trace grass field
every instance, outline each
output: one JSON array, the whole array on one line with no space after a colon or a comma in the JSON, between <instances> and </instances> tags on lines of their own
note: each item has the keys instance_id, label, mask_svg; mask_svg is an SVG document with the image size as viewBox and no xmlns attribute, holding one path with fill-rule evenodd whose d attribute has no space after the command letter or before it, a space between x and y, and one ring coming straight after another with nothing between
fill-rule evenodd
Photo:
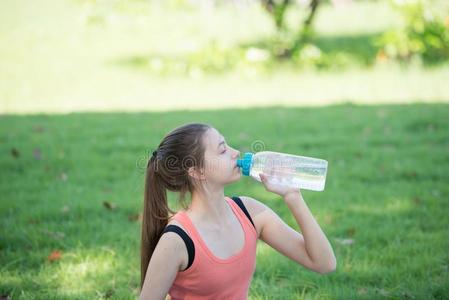
<instances>
[{"instance_id":1,"label":"grass field","mask_svg":"<svg viewBox=\"0 0 449 300\"><path fill-rule=\"evenodd\" d=\"M337 270L327 275L312 273L259 242L257 251L257 267L250 291L250 299L447 299L449 292L448 216L449 208L449 106L444 104L366 106L342 105L314 108L288 108L276 107L235 110L179 111L163 113L78 113L63 115L0 115L0 281L0 294L16 299L132 299L136 298L140 275L139 260L140 224L137 217L142 207L143 179L148 151L152 151L169 129L187 122L197 121L210 123L222 132L230 144L242 151L250 150L253 142L259 139L270 150L322 158L330 161L325 192L303 191L303 196L334 248L338 263ZM248 178L226 188L226 195L250 195L269 205L292 227L299 230L282 199L265 191L262 185ZM171 207L176 209L176 195L170 194Z\"/></svg>"},{"instance_id":2,"label":"grass field","mask_svg":"<svg viewBox=\"0 0 449 300\"><path fill-rule=\"evenodd\" d=\"M333 246L338 262L337 271L322 276L306 270L259 241L256 268L248 299L449 299L449 114L448 63L428 68L415 61L405 65L372 61L376 52L371 40L401 22L386 1L356 1L341 10L325 3L315 18L316 45L328 53L344 52L352 62L344 69L319 71L280 64L266 73L250 66L217 74L194 72L184 75L155 73L149 66L160 65L159 57L183 59L214 42L224 47L263 43L274 34L271 21L258 5L241 9L229 4L214 10L182 6L183 1L3 0L0 11L0 217L0 298L23 299L136 299L140 277L140 226L145 166L149 154L169 130L186 122L208 122L222 132L229 144L243 152L253 150L270 150L325 159L330 163L324 192L302 191L304 198ZM248 178L226 187L226 195L249 195L267 204L295 229L300 230L287 207L280 198L265 191L262 185ZM169 193L171 208L177 209L176 194ZM288 21L294 25L299 16L291 14ZM251 147L256 142L265 149Z\"/></svg>"}]
</instances>

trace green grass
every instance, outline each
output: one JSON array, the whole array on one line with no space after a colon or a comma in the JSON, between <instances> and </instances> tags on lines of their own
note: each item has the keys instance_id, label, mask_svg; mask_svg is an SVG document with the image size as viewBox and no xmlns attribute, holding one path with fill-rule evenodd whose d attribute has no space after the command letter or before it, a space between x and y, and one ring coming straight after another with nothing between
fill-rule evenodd
<instances>
[{"instance_id":1,"label":"green grass","mask_svg":"<svg viewBox=\"0 0 449 300\"><path fill-rule=\"evenodd\" d=\"M229 143L242 151L250 150L254 140L262 140L266 149L328 159L329 168L325 192L302 191L306 201L333 245L338 261L337 271L324 276L305 270L262 243L258 245L257 269L251 286L250 299L446 299L449 294L448 224L449 110L448 101L449 65L427 68L415 62L405 65L384 64L373 61L377 48L370 42L384 31L400 24L398 16L385 1L356 2L341 10L326 4L318 11L315 24L317 35L314 41L326 54L344 53L354 64L345 69L328 71L300 70L280 64L267 73L248 66L218 76L195 72L186 76L153 74L146 66L160 56L184 59L215 41L223 47L262 45L274 35L271 21L258 5L237 11L232 5L223 5L212 12L168 2L150 5L148 1L5 0L0 11L0 211L0 296L9 295L14 299L135 299L140 276L139 255L140 223L133 221L142 208L143 178L147 155L171 128L192 121L207 121L223 132ZM255 197L272 207L292 227L299 230L291 214L279 198L267 193L260 184L245 178L225 190L228 195L245 194ZM62 258L54 263L47 260L51 251L62 250ZM374 106L340 105L325 105L348 102L370 104ZM293 27L300 15L293 13L288 20ZM176 209L176 195L170 193L170 202ZM140 110L173 111L165 113L145 113ZM111 210L104 207L105 200L117 207ZM350 246L342 243L346 238L354 241ZM383 105L386 103L411 103L407 105ZM324 106L315 108L298 108L294 106ZM65 115L52 113L80 111ZM232 108L223 111L203 109Z\"/></svg>"},{"instance_id":2,"label":"green grass","mask_svg":"<svg viewBox=\"0 0 449 300\"><path fill-rule=\"evenodd\" d=\"M344 105L315 108L290 108L276 107L241 110L201 111L178 111L166 113L78 113L63 115L0 115L0 295L8 294L14 299L135 299L139 280L139 222L132 221L132 216L140 212L142 205L144 167L148 151L153 150L167 131L178 125L192 121L209 122L221 131L231 145L243 151L251 150L251 144L256 140L264 141L265 149L327 159L329 166L325 192L303 191L303 196L333 246L338 262L337 271L324 276L308 271L259 241L256 268L250 291L250 299L445 299L449 293L448 216L449 178L449 106L445 104L414 104L410 105L369 106ZM281 198L265 191L260 184L247 177L225 189L227 195L250 195L269 205L293 228L300 230ZM48 254L57 249L62 250L62 258L54 262L47 261ZM111 210L105 208L102 201L108 201L118 207ZM175 208L176 195L170 193L170 204ZM353 239L352 245L341 244L341 239Z\"/></svg>"}]
</instances>

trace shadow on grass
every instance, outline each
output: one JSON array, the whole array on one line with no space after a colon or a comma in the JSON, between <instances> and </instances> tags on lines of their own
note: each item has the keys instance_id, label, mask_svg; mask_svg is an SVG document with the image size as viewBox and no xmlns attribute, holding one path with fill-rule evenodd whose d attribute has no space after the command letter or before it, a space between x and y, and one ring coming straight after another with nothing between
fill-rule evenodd
<instances>
[{"instance_id":1,"label":"shadow on grass","mask_svg":"<svg viewBox=\"0 0 449 300\"><path fill-rule=\"evenodd\" d=\"M276 48L286 46L276 42L271 37L242 43L230 48L222 48L212 43L198 50L198 52L189 54L169 55L162 53L148 53L118 58L110 62L110 64L140 70L145 70L156 71L162 73L182 73L194 68L200 68L206 71L215 72L225 72L234 68L243 61L246 61L246 56L247 50L254 47L267 50L272 53L276 53ZM329 61L325 67L332 67L332 58L340 55L344 55L346 60L340 64L346 65L355 63L364 66L371 66L374 62L379 48L375 45L374 40L382 33L374 33L374 34L315 37L310 40L310 43L315 44L321 51L323 55L329 57ZM272 68L276 67L276 62L282 61L275 59L270 59L265 62L267 68ZM282 59L283 62L289 63L289 59ZM292 60L291 64L296 64Z\"/></svg>"},{"instance_id":2,"label":"shadow on grass","mask_svg":"<svg viewBox=\"0 0 449 300\"><path fill-rule=\"evenodd\" d=\"M346 36L338 36L320 37L318 36L312 40L324 53L329 54L345 53L361 64L368 66L374 64L379 47L375 45L376 38L380 37L381 33L375 33L373 34L356 35Z\"/></svg>"},{"instance_id":3,"label":"shadow on grass","mask_svg":"<svg viewBox=\"0 0 449 300\"><path fill-rule=\"evenodd\" d=\"M238 149L254 150L250 146L255 140L263 141L264 149L327 159L330 166L324 193L302 192L308 204L335 248L339 264L337 272L324 276L305 270L269 248L260 253L252 290L254 298L301 299L313 294L322 299L329 295L340 295L344 299L366 296L378 297L419 298L432 294L436 299L447 293L447 269L449 262L445 251L449 246L444 236L447 225L448 170L449 104L413 104L368 106L342 105L314 108L277 107L205 111L182 111L163 113L79 113L64 115L2 116L0 120L0 148L5 154L1 158L0 188L6 201L0 202L0 266L8 266L0 269L0 294L26 295L30 298L93 298L101 293L119 299L131 299L139 281L139 224L134 216L141 211L144 173L135 162L159 143L168 130L187 122L208 122L222 132L230 144ZM270 206L289 224L297 229L291 214L280 198L269 194L259 184L246 177L225 191L227 195L251 195ZM69 254L57 262L49 264L46 258L55 247ZM46 167L58 169L63 165L65 177L61 180L59 171L46 176ZM335 238L354 239L355 243L349 246L336 243ZM104 207L103 201L118 205L115 209ZM73 295L68 295L63 289L72 289ZM39 146L39 156L32 153Z\"/></svg>"},{"instance_id":4,"label":"shadow on grass","mask_svg":"<svg viewBox=\"0 0 449 300\"><path fill-rule=\"evenodd\" d=\"M310 43L314 44L326 55L334 55L340 53L342 53L350 57L357 62L362 63L365 65L369 65L373 63L376 57L379 47L375 45L375 40L383 34L380 32L378 33L352 35L325 36L315 35L310 39ZM247 49L251 47L255 47L265 49L272 49L276 47L273 37L272 38L257 40L243 43L239 45L240 48Z\"/></svg>"}]
</instances>

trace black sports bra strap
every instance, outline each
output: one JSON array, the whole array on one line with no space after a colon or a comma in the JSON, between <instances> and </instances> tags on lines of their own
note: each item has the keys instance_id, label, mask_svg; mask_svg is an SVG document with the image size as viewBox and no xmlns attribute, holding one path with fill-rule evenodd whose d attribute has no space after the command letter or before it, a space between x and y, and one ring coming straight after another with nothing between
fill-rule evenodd
<instances>
[{"instance_id":1,"label":"black sports bra strap","mask_svg":"<svg viewBox=\"0 0 449 300\"><path fill-rule=\"evenodd\" d=\"M240 207L254 227L255 228L256 228L252 219L249 213L243 203L241 199L237 196L233 196L232 198L236 204Z\"/></svg>"},{"instance_id":2,"label":"black sports bra strap","mask_svg":"<svg viewBox=\"0 0 449 300\"><path fill-rule=\"evenodd\" d=\"M188 253L188 265L183 271L187 270L193 263L195 256L195 249L194 244L192 240L184 230L180 227L176 225L172 224L171 224L167 226L166 226L162 233L162 234L166 232L174 232L178 234L184 241L185 242ZM254 222L253 221L249 213L240 198L236 196L232 197L233 201L238 205L245 214L254 227L255 228Z\"/></svg>"},{"instance_id":3,"label":"black sports bra strap","mask_svg":"<svg viewBox=\"0 0 449 300\"><path fill-rule=\"evenodd\" d=\"M186 245L188 253L188 257L189 257L187 266L183 271L187 270L192 264L195 256L195 249L194 244L192 240L184 230L180 227L176 225L171 224L167 226L166 227L162 234L166 232L174 232L178 234L184 241Z\"/></svg>"}]
</instances>

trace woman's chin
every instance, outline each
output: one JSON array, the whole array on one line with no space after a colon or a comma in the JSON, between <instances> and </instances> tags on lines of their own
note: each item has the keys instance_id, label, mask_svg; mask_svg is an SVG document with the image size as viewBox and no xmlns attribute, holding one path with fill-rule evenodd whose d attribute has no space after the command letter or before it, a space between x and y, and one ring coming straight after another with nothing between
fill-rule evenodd
<instances>
[{"instance_id":1,"label":"woman's chin","mask_svg":"<svg viewBox=\"0 0 449 300\"><path fill-rule=\"evenodd\" d=\"M229 184L239 181L242 176L243 175L239 172L235 171L235 173L230 175L229 179L227 183L228 184Z\"/></svg>"},{"instance_id":2,"label":"woman's chin","mask_svg":"<svg viewBox=\"0 0 449 300\"><path fill-rule=\"evenodd\" d=\"M242 176L241 172L239 171L240 172L235 172L237 173L234 178L235 178L235 181L238 181Z\"/></svg>"}]
</instances>

